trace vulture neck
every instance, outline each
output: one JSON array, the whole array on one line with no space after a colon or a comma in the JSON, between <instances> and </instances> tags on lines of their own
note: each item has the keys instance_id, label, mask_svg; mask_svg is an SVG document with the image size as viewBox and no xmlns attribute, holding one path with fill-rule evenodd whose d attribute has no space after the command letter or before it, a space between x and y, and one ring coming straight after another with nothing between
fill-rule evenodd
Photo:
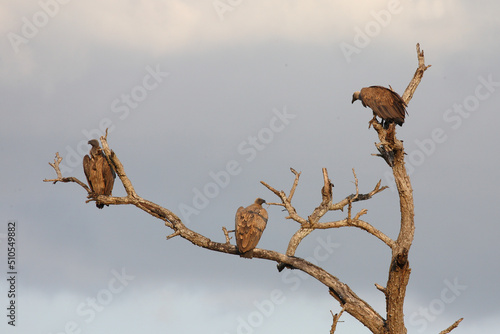
<instances>
[{"instance_id":1,"label":"vulture neck","mask_svg":"<svg viewBox=\"0 0 500 334\"><path fill-rule=\"evenodd\" d=\"M100 147L97 147L93 146L90 151L91 152L89 152L92 159L93 159L99 155L101 154L101 150Z\"/></svg>"}]
</instances>

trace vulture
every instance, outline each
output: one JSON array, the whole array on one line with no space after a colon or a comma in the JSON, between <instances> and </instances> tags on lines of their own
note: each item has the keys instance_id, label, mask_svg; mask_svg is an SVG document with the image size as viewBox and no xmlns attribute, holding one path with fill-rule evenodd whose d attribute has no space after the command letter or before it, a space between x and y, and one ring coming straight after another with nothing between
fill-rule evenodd
<instances>
[{"instance_id":1,"label":"vulture","mask_svg":"<svg viewBox=\"0 0 500 334\"><path fill-rule=\"evenodd\" d=\"M236 213L235 222L235 234L237 247L241 257L252 258L253 254L253 250L257 245L267 224L268 218L267 211L262 206L266 201L258 197L253 204L245 208L239 207Z\"/></svg>"},{"instance_id":2,"label":"vulture","mask_svg":"<svg viewBox=\"0 0 500 334\"><path fill-rule=\"evenodd\" d=\"M115 178L116 176L114 171L108 162L96 139L93 139L87 142L93 147L90 150L89 155L85 155L83 159L83 167L90 189L94 196L102 195L111 196ZM96 201L97 208L102 209L105 205Z\"/></svg>"},{"instance_id":3,"label":"vulture","mask_svg":"<svg viewBox=\"0 0 500 334\"><path fill-rule=\"evenodd\" d=\"M382 124L385 129L388 129L390 123L397 123L400 127L404 123L406 111L406 104L400 95L390 89L380 86L371 86L363 88L359 91L354 92L352 102L353 103L357 100L361 100L363 106L371 108L374 114L382 119Z\"/></svg>"}]
</instances>

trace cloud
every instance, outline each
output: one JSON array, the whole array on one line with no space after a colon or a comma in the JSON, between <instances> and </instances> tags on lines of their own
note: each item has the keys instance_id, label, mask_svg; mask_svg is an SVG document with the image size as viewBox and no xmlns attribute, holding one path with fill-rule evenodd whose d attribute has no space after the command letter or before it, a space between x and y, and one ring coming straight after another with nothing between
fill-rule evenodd
<instances>
[{"instance_id":1,"label":"cloud","mask_svg":"<svg viewBox=\"0 0 500 334\"><path fill-rule=\"evenodd\" d=\"M24 1L0 3L0 78L7 121L2 128L4 157L4 213L26 225L22 235L26 280L20 294L47 306L41 315L21 299L22 311L34 323L43 318L44 332L59 332L70 319L82 322L75 308L88 297L105 297L111 270L126 267L129 274L137 277L87 329L134 331L134 322L174 330L186 322L176 310L197 301L201 309L191 309L190 317L207 317L202 308L217 307L214 317L221 324L219 332L236 332L239 318L256 325L263 321L259 331L276 332L279 326L300 326L285 321L295 311L314 310L325 317L322 330L332 324L328 308L339 309L318 282L293 280L296 271L279 274L269 261L242 262L239 258L204 251L177 237L165 242L166 231L162 223L132 207L112 207L98 211L77 186L42 184L41 179L54 176L48 164L57 150L69 161L68 147L88 152L85 133L99 128L101 119L110 118L116 127L109 139L140 194L177 212L179 203L192 204L194 188L202 189L231 159L240 162L243 168L189 226L215 240L223 240L220 226L233 227L236 207L259 196L272 200L272 194L259 184L260 179L287 190L293 180L289 166L303 172L295 200L297 211L305 216L317 203L322 167L327 167L336 185L334 196L338 199L352 192L351 167L355 167L362 187L370 187L379 180L393 187L384 176L386 165L372 156L374 133L366 128L371 111L350 105L351 92L365 84L391 84L402 91L416 67L415 42L420 42L431 67L411 103L410 120L399 132L408 149L408 160L434 128L446 126L442 118L445 111L474 93L478 77L492 74L495 82L498 26L493 14L498 5L480 6L445 0L393 1L265 1L221 0L231 6L220 18L213 1L113 1L91 2L56 0ZM438 307L444 279L454 280L471 287L445 309L441 317L428 325L442 330L459 316L480 324L478 313L461 311L483 299L492 313L498 310L489 294L497 269L491 265L481 280L474 280L474 271L489 261L494 240L481 234L496 228L490 209L494 208L491 183L496 156L481 153L494 150L497 93L472 112L458 131L448 132L449 140L432 148L412 176L418 216L408 303L416 307ZM383 313L383 296L373 288L373 282L385 283L389 251L361 231L344 229L330 232L342 245L324 266ZM250 163L238 151L238 145L268 128L275 108L285 107L296 116ZM369 209L369 220L390 236L397 236L399 219L396 193L389 191L359 207ZM296 228L276 206L261 243L261 247L283 251ZM340 42L352 43L357 28L364 30L369 23L380 30L350 67L341 57ZM10 32L22 35L23 23L39 19L36 33L15 53L6 36ZM148 67L172 74L142 101L144 81ZM275 288L285 292L286 302L275 306L272 317L253 316ZM113 112L113 101L122 102L123 94L134 95L141 103L127 115ZM301 244L297 256L313 256L316 235ZM474 211L467 209L480 191L485 198ZM60 3L51 17L41 5ZM485 227L471 230L467 222L479 219ZM84 179L80 162L70 174ZM221 307L231 300L240 307ZM118 196L124 193L121 185L115 184ZM175 324L169 322L174 315L182 319ZM458 198L445 195L449 192L463 194ZM220 327L205 324L212 332ZM428 261L441 253L440 261ZM344 217L339 211L332 219ZM392 8L390 19L384 16Z\"/></svg>"},{"instance_id":2,"label":"cloud","mask_svg":"<svg viewBox=\"0 0 500 334\"><path fill-rule=\"evenodd\" d=\"M362 28L377 15L396 7L398 11L391 20L397 20L398 24L391 28L393 37L405 41L410 31L420 30L422 36L431 34L437 42L452 34L460 34L472 28L457 23L463 22L467 12L462 4L450 0L402 2L393 0L347 2L331 1L312 2L298 1L237 1L217 0L208 2L196 1L187 2L175 0L152 1L126 1L110 0L99 2L71 2L59 5L57 0L40 1L38 7L32 5L21 11L24 1L19 2L15 5L4 5L0 33L5 34L12 32L22 36L23 18L35 23L40 22L39 29L48 32L37 38L47 38L54 33L61 41L78 40L79 44L115 46L119 48L140 50L157 56L168 53L176 53L229 44L240 44L252 41L258 42L280 39L304 43L336 43L350 38L356 27ZM46 25L37 15L41 12L49 13ZM451 38L447 38L449 44L460 45Z\"/></svg>"},{"instance_id":3,"label":"cloud","mask_svg":"<svg viewBox=\"0 0 500 334\"><path fill-rule=\"evenodd\" d=\"M117 54L133 54L139 57L154 58L212 52L223 52L228 49L242 47L249 48L279 41L311 47L319 45L331 48L342 54L342 45L355 45L360 34L365 34L368 40L362 48L376 46L384 50L389 45L405 45L420 42L427 49L440 48L440 57L446 57L466 48L469 43L479 43L477 36L491 39L493 17L484 17L476 9L466 8L464 4L448 0L403 2L398 0L387 0L352 2L326 1L315 2L295 1L234 1L222 0L185 2L176 0L150 1L128 1L108 0L97 3L60 0L44 0L37 3L25 1L0 5L0 34L4 36L0 50L0 79L12 85L21 85L35 79L41 92L45 96L52 95L60 78L73 79L85 74L96 58L92 56L97 52L112 57ZM463 23L474 18L483 23L472 26ZM223 3L225 7L220 8L216 5Z\"/></svg>"}]
</instances>

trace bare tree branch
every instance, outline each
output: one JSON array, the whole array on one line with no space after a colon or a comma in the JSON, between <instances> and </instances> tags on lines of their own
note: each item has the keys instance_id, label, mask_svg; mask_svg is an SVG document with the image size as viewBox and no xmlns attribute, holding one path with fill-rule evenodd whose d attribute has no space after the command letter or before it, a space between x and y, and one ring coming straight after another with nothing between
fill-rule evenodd
<instances>
[{"instance_id":1,"label":"bare tree branch","mask_svg":"<svg viewBox=\"0 0 500 334\"><path fill-rule=\"evenodd\" d=\"M421 44L417 43L416 48L418 60L418 66L416 70L413 78L410 82L402 96L403 99L406 103L408 105L413 96L413 95L417 88L423 76L425 71L433 65L426 66L425 63L424 51L420 49L420 45Z\"/></svg>"},{"instance_id":2,"label":"bare tree branch","mask_svg":"<svg viewBox=\"0 0 500 334\"><path fill-rule=\"evenodd\" d=\"M457 327L464 318L461 318L456 321L450 326L446 329L440 332L439 334L447 334L451 332L451 331Z\"/></svg>"},{"instance_id":3,"label":"bare tree branch","mask_svg":"<svg viewBox=\"0 0 500 334\"><path fill-rule=\"evenodd\" d=\"M284 206L288 213L287 219L291 219L300 223L300 227L291 238L288 245L286 253L289 256L294 256L297 249L301 241L315 229L337 228L347 226L351 226L360 228L375 236L391 247L394 245L394 241L377 229L372 226L368 223L358 219L368 211L364 209L357 213L355 217L351 219L351 207L353 202L370 199L374 195L382 191L388 187L380 187L381 181L379 181L375 187L370 193L364 194L359 194L358 180L354 168L353 171L355 182L356 193L348 196L343 200L337 203L332 203L332 191L333 185L329 179L327 169L323 168L323 175L324 185L321 191L322 197L322 201L306 219L298 215L290 200L292 196L288 196L282 191L278 191L263 181L260 182L280 198L282 203L268 203L271 205L277 205ZM349 207L347 219L326 223L320 223L319 221L327 212L335 210L342 210L345 206ZM295 191L300 175L292 167L291 170L295 175L293 186L291 191ZM277 268L282 269L282 264Z\"/></svg>"},{"instance_id":4,"label":"bare tree branch","mask_svg":"<svg viewBox=\"0 0 500 334\"><path fill-rule=\"evenodd\" d=\"M295 192L301 172L297 172L292 168L290 168L291 172L295 175L295 179L293 185L291 189L288 198L288 200L290 203Z\"/></svg>"},{"instance_id":5,"label":"bare tree branch","mask_svg":"<svg viewBox=\"0 0 500 334\"><path fill-rule=\"evenodd\" d=\"M228 236L225 232L225 243L215 242L204 236L186 227L182 222L179 217L169 210L157 204L144 199L136 193L124 170L123 166L117 156L109 147L105 137L101 137L101 141L105 154L109 156L118 176L125 188L127 193L126 197L98 196L94 199L104 204L113 205L131 204L152 215L164 221L166 226L172 229L173 233L169 235L167 239L179 236L200 247L228 254L239 255L237 247L228 242ZM283 254L270 250L255 248L252 257L275 261L288 267L298 269L316 278L330 289L346 311L364 324L374 333L383 333L384 320L371 306L361 299L345 284L336 277L316 265L298 257ZM283 192L278 192L268 185L267 187L279 196L286 205L287 210L293 215L295 211L287 197ZM300 173L295 173L296 179L291 191L295 191ZM295 214L299 220L307 221Z\"/></svg>"},{"instance_id":6,"label":"bare tree branch","mask_svg":"<svg viewBox=\"0 0 500 334\"><path fill-rule=\"evenodd\" d=\"M367 200L371 198L376 194L388 188L388 186L386 186L380 187L381 183L381 179L379 181L372 191L366 194L360 194L358 193L349 195L341 201L337 203L331 203L329 207L330 212L331 211L336 210L343 210L344 207L350 203L353 203L358 201Z\"/></svg>"},{"instance_id":7,"label":"bare tree branch","mask_svg":"<svg viewBox=\"0 0 500 334\"><path fill-rule=\"evenodd\" d=\"M414 236L414 209L413 192L409 176L406 170L404 160L404 149L403 142L396 138L396 128L394 123L390 125L388 129L384 129L378 122L373 122L373 126L376 131L385 151L394 156L392 169L400 201L401 222L399 234L392 249L392 257L388 280L386 287L386 301L387 317L386 322L388 333L406 333L406 329L404 323L404 316L403 307L406 290L411 271L408 261L408 255ZM402 96L407 105L408 104L420 82L425 71L430 66L425 66L424 53L420 51L420 46L417 44L418 67L413 78Z\"/></svg>"},{"instance_id":8,"label":"bare tree branch","mask_svg":"<svg viewBox=\"0 0 500 334\"><path fill-rule=\"evenodd\" d=\"M109 148L107 141L107 128L106 130L106 134L100 138L105 154L108 160L115 170L116 173L120 179L125 189L125 190L129 197L137 197L135 190L131 182L126 175L124 171L123 165L121 163L116 157L115 153Z\"/></svg>"},{"instance_id":9,"label":"bare tree branch","mask_svg":"<svg viewBox=\"0 0 500 334\"><path fill-rule=\"evenodd\" d=\"M334 334L337 326L337 324L339 321L339 320L345 309L343 307L340 312L335 314L334 315L332 311L329 312L331 313L333 318L333 322L331 327L330 334Z\"/></svg>"},{"instance_id":10,"label":"bare tree branch","mask_svg":"<svg viewBox=\"0 0 500 334\"><path fill-rule=\"evenodd\" d=\"M386 288L382 286L377 283L375 283L375 287L380 291L385 294L386 294Z\"/></svg>"},{"instance_id":11,"label":"bare tree branch","mask_svg":"<svg viewBox=\"0 0 500 334\"><path fill-rule=\"evenodd\" d=\"M290 196L287 197L284 191L278 191L263 181L261 181L261 185L262 184L275 194L281 199L282 203L267 203L270 205L279 205L284 206L289 214L285 219L292 219L304 226L308 221L298 215L295 209L291 204ZM294 185L292 189L294 192L300 173L298 173L295 178Z\"/></svg>"},{"instance_id":12,"label":"bare tree branch","mask_svg":"<svg viewBox=\"0 0 500 334\"><path fill-rule=\"evenodd\" d=\"M52 166L56 173L57 177L56 179L44 179L43 182L53 182L54 185L58 182L63 182L65 183L70 182L74 182L78 184L82 187L90 194L91 192L89 187L84 183L78 179L74 177L63 177L59 167L60 162L64 159L58 154L60 153L56 152L56 156L53 163L48 162L50 166Z\"/></svg>"},{"instance_id":13,"label":"bare tree branch","mask_svg":"<svg viewBox=\"0 0 500 334\"><path fill-rule=\"evenodd\" d=\"M229 236L229 232L234 232L234 230L230 231L229 231L224 227L222 227L222 229L226 239L226 244L230 244L230 240L231 238Z\"/></svg>"},{"instance_id":14,"label":"bare tree branch","mask_svg":"<svg viewBox=\"0 0 500 334\"><path fill-rule=\"evenodd\" d=\"M395 242L389 237L379 230L374 227L370 224L360 219L355 217L355 218L350 220L348 219L339 220L339 221L321 223L317 223L313 225L314 229L328 229L344 227L354 227L359 228L373 235L390 247L394 247ZM361 210L359 214L361 214L365 211Z\"/></svg>"},{"instance_id":15,"label":"bare tree branch","mask_svg":"<svg viewBox=\"0 0 500 334\"><path fill-rule=\"evenodd\" d=\"M179 231L175 231L175 232L167 236L166 239L169 240L175 237L180 235L180 232Z\"/></svg>"}]
</instances>

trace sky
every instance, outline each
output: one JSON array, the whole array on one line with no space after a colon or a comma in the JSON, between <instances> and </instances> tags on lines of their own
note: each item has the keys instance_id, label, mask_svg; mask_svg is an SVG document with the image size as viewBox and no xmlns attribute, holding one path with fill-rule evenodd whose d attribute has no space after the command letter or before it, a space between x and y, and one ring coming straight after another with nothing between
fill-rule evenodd
<instances>
[{"instance_id":1,"label":"sky","mask_svg":"<svg viewBox=\"0 0 500 334\"><path fill-rule=\"evenodd\" d=\"M275 263L203 250L178 237L165 240L172 231L159 220L132 206L113 206L98 210L93 203L86 203L86 192L75 183L45 183L56 175L49 165L59 151L63 175L85 180L80 161L90 148L88 139L100 137L108 127L108 143L120 159L138 194L176 213L188 227L216 241L224 242L222 227L233 228L236 208L249 205L259 196L273 203L279 200L260 181L288 192L294 180L290 168L302 172L293 203L300 216L307 217L321 201L322 168L328 169L336 202L355 192L352 170L356 172L361 193L369 192L379 180L389 188L368 201L355 203L353 210L368 209L364 219L394 239L399 231L399 203L390 169L375 153L376 132L368 127L371 111L351 102L352 92L371 85L382 85L403 93L417 67L416 44L420 42L428 68L408 108L409 117L396 134L405 143L406 163L414 191L416 235L409 255L412 272L405 299L405 321L409 333L438 333L463 316L464 320L453 333L497 333L500 308L498 301L499 253L498 194L499 134L494 125L499 122L500 85L499 2L484 1L479 4L464 0L288 1L269 0L145 1L20 0L0 2L0 153L0 254L4 277L0 282L1 333L205 333L328 333L339 306L322 284L298 271L277 272ZM344 228L312 232L299 246L296 255L318 263L384 315L386 301L373 284L386 284L390 257L389 247L360 229ZM298 227L278 206L268 206L269 221L258 247L285 253L290 238ZM346 313L337 327L337 333L368 333L368 329ZM8 247L15 246L15 275L8 274ZM330 212L323 221L344 219L346 212ZM15 301L15 327L8 324L11 303ZM122 197L125 191L117 178L113 194ZM15 245L9 245L9 232L15 234ZM10 297L11 285L13 275L15 299Z\"/></svg>"}]
</instances>

